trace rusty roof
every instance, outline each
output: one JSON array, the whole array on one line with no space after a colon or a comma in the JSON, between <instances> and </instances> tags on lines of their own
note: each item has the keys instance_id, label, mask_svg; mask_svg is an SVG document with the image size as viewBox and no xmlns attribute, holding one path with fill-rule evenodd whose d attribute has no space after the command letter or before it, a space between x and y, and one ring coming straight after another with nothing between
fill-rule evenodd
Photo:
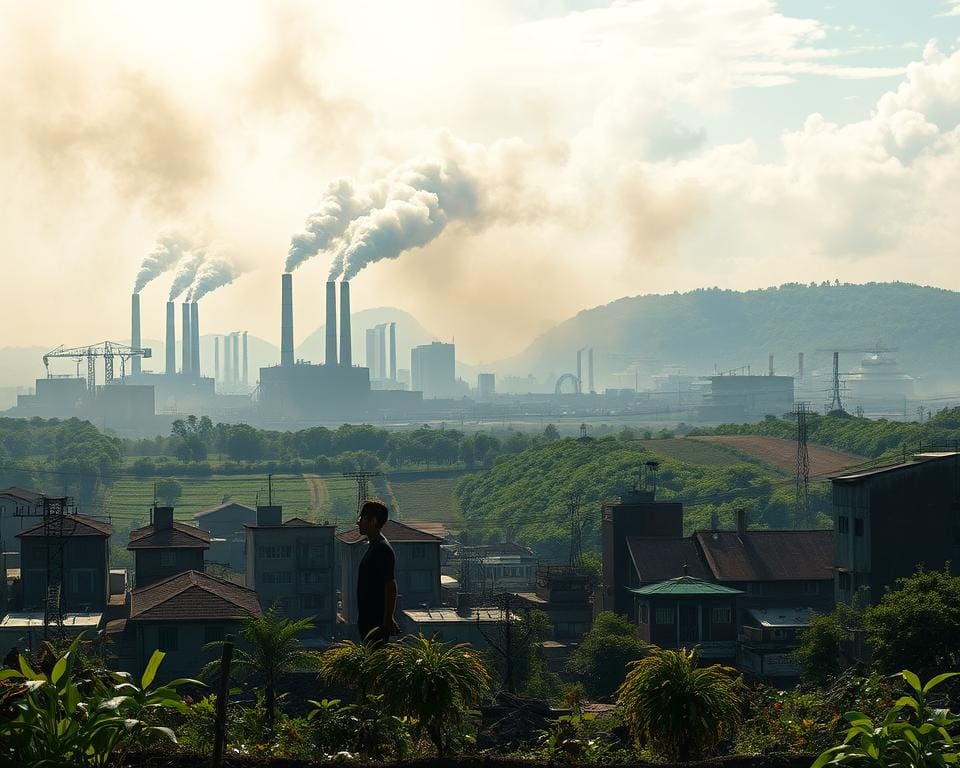
<instances>
[{"instance_id":1,"label":"rusty roof","mask_svg":"<svg viewBox=\"0 0 960 768\"><path fill-rule=\"evenodd\" d=\"M209 549L210 534L198 528L180 522L174 521L171 528L156 529L155 525L150 525L130 531L130 541L127 550L148 549L168 549L172 548L195 549Z\"/></svg>"},{"instance_id":2,"label":"rusty roof","mask_svg":"<svg viewBox=\"0 0 960 768\"><path fill-rule=\"evenodd\" d=\"M442 543L443 539L430 533L394 520L388 520L381 530L386 540L392 543L411 542ZM361 534L356 525L336 535L339 541L349 545L366 542L366 537Z\"/></svg>"},{"instance_id":3,"label":"rusty roof","mask_svg":"<svg viewBox=\"0 0 960 768\"><path fill-rule=\"evenodd\" d=\"M111 524L80 515L63 515L63 535L67 537L72 536L91 536L108 538L113 532ZM19 537L44 537L44 523L41 522L15 535Z\"/></svg>"},{"instance_id":4,"label":"rusty roof","mask_svg":"<svg viewBox=\"0 0 960 768\"><path fill-rule=\"evenodd\" d=\"M224 580L196 571L186 571L164 580L133 591L131 598L130 620L182 621L187 620L198 620L202 621L240 619L250 616L261 616L262 612L256 593L252 590Z\"/></svg>"},{"instance_id":5,"label":"rusty roof","mask_svg":"<svg viewBox=\"0 0 960 768\"><path fill-rule=\"evenodd\" d=\"M833 530L748 530L742 533L727 530L717 531L699 531L693 534L715 579L721 581L827 580L833 577Z\"/></svg>"},{"instance_id":6,"label":"rusty roof","mask_svg":"<svg viewBox=\"0 0 960 768\"><path fill-rule=\"evenodd\" d=\"M627 541L630 554L641 583L659 582L685 575L683 568L687 566L686 574L695 578L706 579L712 578L712 574L693 537L676 538L670 537L628 537Z\"/></svg>"},{"instance_id":7,"label":"rusty roof","mask_svg":"<svg viewBox=\"0 0 960 768\"><path fill-rule=\"evenodd\" d=\"M5 495L20 499L24 501L35 503L43 499L45 494L15 486L0 489L0 496Z\"/></svg>"}]
</instances>

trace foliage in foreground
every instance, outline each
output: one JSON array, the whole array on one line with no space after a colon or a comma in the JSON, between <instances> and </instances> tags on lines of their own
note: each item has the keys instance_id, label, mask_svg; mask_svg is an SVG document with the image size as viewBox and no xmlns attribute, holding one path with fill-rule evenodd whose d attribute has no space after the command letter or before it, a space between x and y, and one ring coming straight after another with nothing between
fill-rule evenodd
<instances>
[{"instance_id":1,"label":"foliage in foreground","mask_svg":"<svg viewBox=\"0 0 960 768\"><path fill-rule=\"evenodd\" d=\"M568 662L568 671L581 681L590 695L604 698L613 695L624 680L628 664L644 656L647 651L647 644L640 639L638 627L628 619L607 610L599 614L590 630L584 636Z\"/></svg>"},{"instance_id":2,"label":"foliage in foreground","mask_svg":"<svg viewBox=\"0 0 960 768\"><path fill-rule=\"evenodd\" d=\"M674 650L653 648L647 657L631 663L631 668L618 693L618 701L631 733L638 745L648 744L660 755L685 762L714 748L721 740L734 734L739 724L742 684L736 670L719 665L697 667L698 651Z\"/></svg>"},{"instance_id":3,"label":"foliage in foreground","mask_svg":"<svg viewBox=\"0 0 960 768\"><path fill-rule=\"evenodd\" d=\"M147 723L154 711L161 709L186 710L176 689L183 684L200 684L190 680L176 680L156 688L150 687L165 654L155 650L142 676L138 687L126 675L100 669L81 674L76 664L82 634L56 660L50 672L34 670L23 656L19 657L19 670L7 669L0 671L0 699L4 710L12 710L12 717L0 723L0 763L25 766L100 766L121 765L131 747L141 747L150 736L160 735L175 742L176 738L170 729Z\"/></svg>"}]
</instances>

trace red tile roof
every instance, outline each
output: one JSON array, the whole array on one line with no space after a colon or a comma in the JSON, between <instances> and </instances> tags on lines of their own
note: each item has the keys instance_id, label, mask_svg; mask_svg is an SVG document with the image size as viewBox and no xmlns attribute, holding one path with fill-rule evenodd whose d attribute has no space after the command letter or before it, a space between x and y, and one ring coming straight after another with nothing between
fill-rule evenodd
<instances>
[{"instance_id":1,"label":"red tile roof","mask_svg":"<svg viewBox=\"0 0 960 768\"><path fill-rule=\"evenodd\" d=\"M431 542L442 543L443 539L430 533L393 520L388 520L382 530L383 535L390 543L409 542ZM358 528L356 526L337 534L337 538L342 542L349 545L366 542L366 537L361 534Z\"/></svg>"},{"instance_id":2,"label":"red tile roof","mask_svg":"<svg viewBox=\"0 0 960 768\"><path fill-rule=\"evenodd\" d=\"M198 528L174 521L172 528L162 528L158 530L152 525L130 531L130 541L127 550L180 548L189 549L209 549L210 534Z\"/></svg>"},{"instance_id":3,"label":"red tile roof","mask_svg":"<svg viewBox=\"0 0 960 768\"><path fill-rule=\"evenodd\" d=\"M202 621L240 619L250 616L262 616L262 611L255 591L196 571L188 571L132 592L130 620L150 620L173 621L198 620Z\"/></svg>"},{"instance_id":4,"label":"red tile roof","mask_svg":"<svg viewBox=\"0 0 960 768\"><path fill-rule=\"evenodd\" d=\"M693 534L715 579L721 581L825 580L832 578L833 558L833 532L829 530L749 530L741 534L726 530L722 531L700 531Z\"/></svg>"},{"instance_id":5,"label":"red tile roof","mask_svg":"<svg viewBox=\"0 0 960 768\"><path fill-rule=\"evenodd\" d=\"M627 541L630 554L641 583L658 582L680 577L685 575L683 566L687 566L687 575L700 579L713 579L712 574L697 545L693 538L629 537Z\"/></svg>"},{"instance_id":6,"label":"red tile roof","mask_svg":"<svg viewBox=\"0 0 960 768\"><path fill-rule=\"evenodd\" d=\"M44 494L34 491L14 486L0 489L0 496L9 496L33 503L38 502L44 498Z\"/></svg>"},{"instance_id":7,"label":"red tile roof","mask_svg":"<svg viewBox=\"0 0 960 768\"><path fill-rule=\"evenodd\" d=\"M80 515L65 515L63 519L63 536L91 536L108 538L114 530L110 524ZM19 533L16 537L44 537L44 524L41 522Z\"/></svg>"}]
</instances>

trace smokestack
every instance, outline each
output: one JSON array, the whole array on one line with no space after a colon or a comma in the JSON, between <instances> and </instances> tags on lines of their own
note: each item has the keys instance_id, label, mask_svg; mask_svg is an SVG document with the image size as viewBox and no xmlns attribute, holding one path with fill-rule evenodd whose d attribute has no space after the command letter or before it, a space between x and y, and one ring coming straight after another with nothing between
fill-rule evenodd
<instances>
[{"instance_id":1,"label":"smokestack","mask_svg":"<svg viewBox=\"0 0 960 768\"><path fill-rule=\"evenodd\" d=\"M293 318L292 273L282 273L281 320L281 365L285 367L294 365Z\"/></svg>"},{"instance_id":2,"label":"smokestack","mask_svg":"<svg viewBox=\"0 0 960 768\"><path fill-rule=\"evenodd\" d=\"M376 370L377 355L376 352L376 328L368 328L365 333L366 349L366 356L365 354L366 365L369 370L369 375L371 380L377 380L379 377Z\"/></svg>"},{"instance_id":3,"label":"smokestack","mask_svg":"<svg viewBox=\"0 0 960 768\"><path fill-rule=\"evenodd\" d=\"M771 352L769 355L769 376L774 376L774 356Z\"/></svg>"},{"instance_id":4,"label":"smokestack","mask_svg":"<svg viewBox=\"0 0 960 768\"><path fill-rule=\"evenodd\" d=\"M397 376L396 323L391 322L389 326L389 332L390 352L389 363L390 367L389 372L390 381L397 382Z\"/></svg>"},{"instance_id":5,"label":"smokestack","mask_svg":"<svg viewBox=\"0 0 960 768\"><path fill-rule=\"evenodd\" d=\"M588 390L591 394L595 392L594 383L594 364L593 351L592 347L588 351Z\"/></svg>"},{"instance_id":6,"label":"smokestack","mask_svg":"<svg viewBox=\"0 0 960 768\"><path fill-rule=\"evenodd\" d=\"M191 321L190 304L187 302L182 302L182 329L181 352L181 373L184 375L189 375L191 371L192 356L191 351L191 343L192 335L190 327Z\"/></svg>"},{"instance_id":7,"label":"smokestack","mask_svg":"<svg viewBox=\"0 0 960 768\"><path fill-rule=\"evenodd\" d=\"M224 360L223 377L222 381L225 386L229 386L231 382L231 347L229 335L224 335L223 340Z\"/></svg>"},{"instance_id":8,"label":"smokestack","mask_svg":"<svg viewBox=\"0 0 960 768\"><path fill-rule=\"evenodd\" d=\"M352 367L352 347L351 326L349 282L345 280L340 283L341 290L340 295L340 363L345 366Z\"/></svg>"},{"instance_id":9,"label":"smokestack","mask_svg":"<svg viewBox=\"0 0 960 768\"><path fill-rule=\"evenodd\" d=\"M239 352L239 332L234 332L232 335L232 383L235 385L239 385L239 365L240 361Z\"/></svg>"},{"instance_id":10,"label":"smokestack","mask_svg":"<svg viewBox=\"0 0 960 768\"><path fill-rule=\"evenodd\" d=\"M220 337L215 335L214 340L214 379L215 383L219 381L220 377Z\"/></svg>"},{"instance_id":11,"label":"smokestack","mask_svg":"<svg viewBox=\"0 0 960 768\"><path fill-rule=\"evenodd\" d=\"M577 351L577 360L576 364L577 376L577 394L582 393L582 349Z\"/></svg>"},{"instance_id":12,"label":"smokestack","mask_svg":"<svg viewBox=\"0 0 960 768\"><path fill-rule=\"evenodd\" d=\"M198 303L194 300L191 304L191 372L194 378L200 378L201 373L200 364L200 350L198 312Z\"/></svg>"},{"instance_id":13,"label":"smokestack","mask_svg":"<svg viewBox=\"0 0 960 768\"><path fill-rule=\"evenodd\" d=\"M165 373L169 376L176 374L175 323L175 305L173 301L168 301L166 305L166 329L165 352L166 363L165 366Z\"/></svg>"},{"instance_id":14,"label":"smokestack","mask_svg":"<svg viewBox=\"0 0 960 768\"><path fill-rule=\"evenodd\" d=\"M248 332L244 331L242 334L242 385L247 386L249 381L248 372Z\"/></svg>"},{"instance_id":15,"label":"smokestack","mask_svg":"<svg viewBox=\"0 0 960 768\"><path fill-rule=\"evenodd\" d=\"M376 328L378 370L380 379L386 379L387 375L386 338L386 324L381 324Z\"/></svg>"},{"instance_id":16,"label":"smokestack","mask_svg":"<svg viewBox=\"0 0 960 768\"><path fill-rule=\"evenodd\" d=\"M336 283L329 280L326 284L325 363L326 365L336 365L338 360L337 347L337 327L336 304Z\"/></svg>"},{"instance_id":17,"label":"smokestack","mask_svg":"<svg viewBox=\"0 0 960 768\"><path fill-rule=\"evenodd\" d=\"M141 348L140 298L138 293L132 294L131 315L131 347L135 349ZM137 375L141 373L141 359L138 355L134 355L131 359L131 375Z\"/></svg>"},{"instance_id":18,"label":"smokestack","mask_svg":"<svg viewBox=\"0 0 960 768\"><path fill-rule=\"evenodd\" d=\"M804 373L804 353L799 351L798 356L798 379L802 381Z\"/></svg>"}]
</instances>

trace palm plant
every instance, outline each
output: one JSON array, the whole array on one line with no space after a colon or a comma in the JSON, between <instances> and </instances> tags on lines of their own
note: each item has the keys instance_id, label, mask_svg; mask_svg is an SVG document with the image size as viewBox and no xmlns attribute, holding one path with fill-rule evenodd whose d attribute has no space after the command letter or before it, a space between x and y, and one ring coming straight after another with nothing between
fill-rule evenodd
<instances>
[{"instance_id":1,"label":"palm plant","mask_svg":"<svg viewBox=\"0 0 960 768\"><path fill-rule=\"evenodd\" d=\"M451 645L421 636L408 636L402 642L390 645L381 650L382 662L378 668L378 682L389 705L400 713L416 718L418 734L425 732L441 758L447 753L456 726L461 724L465 714L490 690L491 678L479 655L466 643Z\"/></svg>"},{"instance_id":2,"label":"palm plant","mask_svg":"<svg viewBox=\"0 0 960 768\"><path fill-rule=\"evenodd\" d=\"M739 720L741 682L734 669L719 665L697 667L697 648L690 651L652 648L649 656L630 663L630 670L618 693L618 703L624 714L631 734L638 743L650 743L656 751L671 759L687 761L713 747L723 738L736 730Z\"/></svg>"},{"instance_id":3,"label":"palm plant","mask_svg":"<svg viewBox=\"0 0 960 768\"><path fill-rule=\"evenodd\" d=\"M361 701L376 690L376 681L378 670L382 663L383 654L381 649L367 643L356 643L349 640L345 640L335 644L321 654L317 668L318 673L324 681L342 686L357 693Z\"/></svg>"},{"instance_id":4,"label":"palm plant","mask_svg":"<svg viewBox=\"0 0 960 768\"><path fill-rule=\"evenodd\" d=\"M308 618L293 620L281 618L272 607L261 617L249 617L244 620L239 633L242 642L235 650L232 661L232 667L239 677L248 677L259 681L263 684L267 722L271 724L276 720L277 686L282 675L298 669L318 669L321 653L302 648L298 635L314 627L312 620ZM203 666L203 676L214 677L221 667L218 659ZM223 640L206 644L205 649L222 648Z\"/></svg>"}]
</instances>

